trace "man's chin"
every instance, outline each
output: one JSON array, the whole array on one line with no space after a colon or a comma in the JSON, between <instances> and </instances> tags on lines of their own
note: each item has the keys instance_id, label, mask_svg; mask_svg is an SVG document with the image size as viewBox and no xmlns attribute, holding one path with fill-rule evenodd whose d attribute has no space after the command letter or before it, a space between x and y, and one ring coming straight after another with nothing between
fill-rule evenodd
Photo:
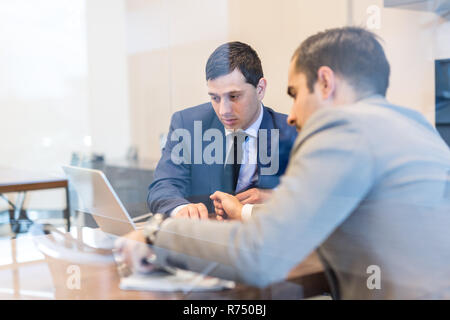
<instances>
[{"instance_id":1,"label":"man's chin","mask_svg":"<svg viewBox=\"0 0 450 320\"><path fill-rule=\"evenodd\" d=\"M230 130L236 130L241 129L241 126L239 124L233 125L228 125L224 124L224 128Z\"/></svg>"}]
</instances>

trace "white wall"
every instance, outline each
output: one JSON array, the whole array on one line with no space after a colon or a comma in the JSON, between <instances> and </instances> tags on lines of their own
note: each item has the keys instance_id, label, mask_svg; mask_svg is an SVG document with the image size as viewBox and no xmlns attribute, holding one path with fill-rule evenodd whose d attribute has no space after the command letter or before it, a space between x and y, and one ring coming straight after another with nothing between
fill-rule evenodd
<instances>
[{"instance_id":1,"label":"white wall","mask_svg":"<svg viewBox=\"0 0 450 320\"><path fill-rule=\"evenodd\" d=\"M22 167L40 170L57 170L60 164L70 161L70 151L82 146L84 136L89 130L85 120L88 114L87 93L87 73L85 35L84 0L18 0L18 1L0 1L0 77L0 165Z\"/></svg>"},{"instance_id":2,"label":"white wall","mask_svg":"<svg viewBox=\"0 0 450 320\"><path fill-rule=\"evenodd\" d=\"M227 41L228 29L228 9L226 0L189 0L127 0L127 21L128 53L130 88L130 103L132 130L132 142L139 147L140 158L157 160L160 156L160 135L167 133L172 112L208 101L204 69L209 54L219 45Z\"/></svg>"},{"instance_id":3,"label":"white wall","mask_svg":"<svg viewBox=\"0 0 450 320\"><path fill-rule=\"evenodd\" d=\"M130 127L126 33L125 22L125 0L16 0L0 2L0 138L0 165L58 174L62 174L61 166L70 163L72 152L92 152L105 153L108 159L123 158L130 144L131 131ZM26 205L32 208L61 208L65 206L64 190L28 193ZM89 135L92 139L92 146L87 146L84 139Z\"/></svg>"},{"instance_id":4,"label":"white wall","mask_svg":"<svg viewBox=\"0 0 450 320\"><path fill-rule=\"evenodd\" d=\"M89 121L92 140L92 151L105 154L108 159L121 159L125 156L127 149L130 145L130 118L128 84L128 74L125 17L125 0L90 0L86 1L87 31L88 68L89 76L88 80L89 92Z\"/></svg>"},{"instance_id":5,"label":"white wall","mask_svg":"<svg viewBox=\"0 0 450 320\"><path fill-rule=\"evenodd\" d=\"M434 110L435 106L434 95L434 52L433 48L435 23L439 20L438 16L432 12L409 10L398 8L383 8L383 0L359 0L354 2L354 15L353 20L355 25L365 26L370 15L366 9L373 4L380 8L380 29L373 30L383 39L386 54L391 66L390 85L386 97L392 102L422 112L430 122L434 124Z\"/></svg>"},{"instance_id":6,"label":"white wall","mask_svg":"<svg viewBox=\"0 0 450 320\"><path fill-rule=\"evenodd\" d=\"M280 112L288 113L292 102L286 93L287 85L288 67L294 50L309 36L321 30L333 27L340 27L345 25L347 21L347 0L283 0L279 1L263 0L229 0L229 22L230 28L229 41L239 40L250 44L259 54L268 83L268 87L264 103Z\"/></svg>"},{"instance_id":7,"label":"white wall","mask_svg":"<svg viewBox=\"0 0 450 320\"><path fill-rule=\"evenodd\" d=\"M17 0L13 1L0 1L0 166L23 168L31 170L61 173L60 166L69 162L72 150L83 149L83 137L89 133L88 119L88 96L85 27L85 0ZM57 191L52 193L30 194L29 199L37 207L61 207L65 205L64 192Z\"/></svg>"}]
</instances>

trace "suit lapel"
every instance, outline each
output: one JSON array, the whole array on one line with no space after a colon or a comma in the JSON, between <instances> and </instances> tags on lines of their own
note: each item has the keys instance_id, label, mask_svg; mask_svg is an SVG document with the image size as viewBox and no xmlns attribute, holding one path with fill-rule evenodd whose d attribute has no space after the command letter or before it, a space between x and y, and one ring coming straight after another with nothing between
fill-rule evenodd
<instances>
[{"instance_id":1,"label":"suit lapel","mask_svg":"<svg viewBox=\"0 0 450 320\"><path fill-rule=\"evenodd\" d=\"M273 119L272 116L268 110L268 108L263 106L263 116L262 121L260 126L260 130L262 129L266 130L267 134L267 139L266 143L267 147L267 151L264 150L262 151L266 156L271 154L271 130L274 129ZM259 150L260 146L260 139L258 133L257 146L257 164L258 178L257 187L264 187L264 182L265 178L261 174L261 168L270 166L270 164L262 164L260 157L261 151ZM265 145L261 142L263 146Z\"/></svg>"}]
</instances>

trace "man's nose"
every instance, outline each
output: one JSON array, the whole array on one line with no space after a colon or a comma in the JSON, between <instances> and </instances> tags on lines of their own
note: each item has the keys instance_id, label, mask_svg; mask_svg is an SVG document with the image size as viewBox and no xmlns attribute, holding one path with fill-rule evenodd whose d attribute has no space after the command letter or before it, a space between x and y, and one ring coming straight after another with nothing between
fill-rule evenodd
<instances>
[{"instance_id":1,"label":"man's nose","mask_svg":"<svg viewBox=\"0 0 450 320\"><path fill-rule=\"evenodd\" d=\"M227 100L229 99L222 99L220 105L220 114L223 115L227 115L232 113L232 108L231 103Z\"/></svg>"},{"instance_id":2,"label":"man's nose","mask_svg":"<svg viewBox=\"0 0 450 320\"><path fill-rule=\"evenodd\" d=\"M292 126L296 126L296 118L293 112L291 110L291 112L288 116L287 121L288 125Z\"/></svg>"}]
</instances>

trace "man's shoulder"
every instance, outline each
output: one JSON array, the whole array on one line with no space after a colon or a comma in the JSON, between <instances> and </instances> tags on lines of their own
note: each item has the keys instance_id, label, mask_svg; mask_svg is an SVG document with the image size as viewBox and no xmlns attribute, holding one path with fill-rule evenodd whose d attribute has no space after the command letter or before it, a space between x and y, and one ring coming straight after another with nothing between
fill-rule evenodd
<instances>
[{"instance_id":1,"label":"man's shoulder","mask_svg":"<svg viewBox=\"0 0 450 320\"><path fill-rule=\"evenodd\" d=\"M212 123L216 115L212 106L210 102L191 107L190 107L174 112L171 118L171 126L173 129L180 128L186 129L190 131L194 130L194 124L199 121L202 123L203 128L208 125Z\"/></svg>"},{"instance_id":2,"label":"man's shoulder","mask_svg":"<svg viewBox=\"0 0 450 320\"><path fill-rule=\"evenodd\" d=\"M273 119L276 122L281 124L283 123L287 125L287 114L282 113L278 112L267 106L263 106L264 110L269 113L269 114Z\"/></svg>"},{"instance_id":3,"label":"man's shoulder","mask_svg":"<svg viewBox=\"0 0 450 320\"><path fill-rule=\"evenodd\" d=\"M210 102L208 102L195 106L186 108L178 111L174 113L174 116L177 115L181 116L185 121L191 122L195 120L203 120L210 119L215 116L215 113L213 108Z\"/></svg>"},{"instance_id":4,"label":"man's shoulder","mask_svg":"<svg viewBox=\"0 0 450 320\"><path fill-rule=\"evenodd\" d=\"M287 120L287 114L282 113L274 111L271 107L264 106L264 110L271 116L273 125L275 129L279 129L280 131L280 138L284 137L289 139L293 141L297 135L296 127L288 125Z\"/></svg>"},{"instance_id":5,"label":"man's shoulder","mask_svg":"<svg viewBox=\"0 0 450 320\"><path fill-rule=\"evenodd\" d=\"M332 135L337 131L363 135L370 140L375 140L387 136L395 131L395 136L399 135L398 127L407 127L413 130L420 130L432 133L432 127L420 113L414 110L394 105L390 103L383 98L374 98L362 100L346 106L334 107L324 107L314 113L307 121L302 129L302 139L319 132L326 132ZM403 133L407 135L411 133Z\"/></svg>"},{"instance_id":6,"label":"man's shoulder","mask_svg":"<svg viewBox=\"0 0 450 320\"><path fill-rule=\"evenodd\" d=\"M336 130L341 131L351 131L357 133L362 126L360 122L364 119L364 115L358 109L351 107L342 107L338 108L334 107L325 107L313 113L302 128L300 135L302 140L306 139L309 137L318 133L324 133L333 134Z\"/></svg>"}]
</instances>

